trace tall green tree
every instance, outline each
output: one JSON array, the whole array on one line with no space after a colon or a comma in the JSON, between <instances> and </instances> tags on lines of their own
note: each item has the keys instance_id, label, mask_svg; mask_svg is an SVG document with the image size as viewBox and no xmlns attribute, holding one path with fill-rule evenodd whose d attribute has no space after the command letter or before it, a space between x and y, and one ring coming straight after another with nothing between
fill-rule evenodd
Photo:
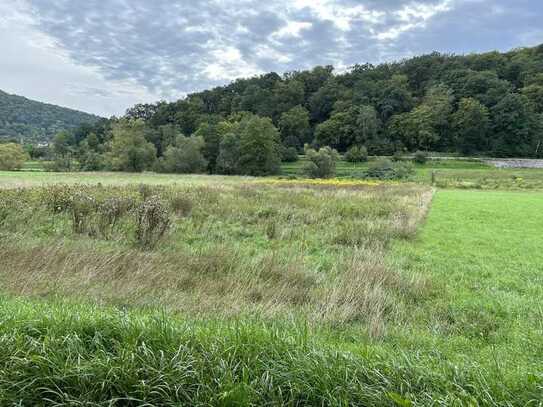
<instances>
[{"instance_id":1,"label":"tall green tree","mask_svg":"<svg viewBox=\"0 0 543 407\"><path fill-rule=\"evenodd\" d=\"M452 115L452 126L459 151L465 154L470 154L489 151L488 137L489 122L489 112L487 108L477 100L473 98L464 98L459 101L458 110Z\"/></svg>"},{"instance_id":2,"label":"tall green tree","mask_svg":"<svg viewBox=\"0 0 543 407\"><path fill-rule=\"evenodd\" d=\"M414 107L414 100L411 92L409 88L408 80L407 76L398 74L393 76L386 84L379 99L378 106L379 112L382 119L385 122L394 115L407 112Z\"/></svg>"},{"instance_id":3,"label":"tall green tree","mask_svg":"<svg viewBox=\"0 0 543 407\"><path fill-rule=\"evenodd\" d=\"M298 149L302 147L308 140L308 136L310 131L309 114L307 110L300 105L298 105L282 114L279 121L279 126L281 138L283 145L287 147L294 147Z\"/></svg>"},{"instance_id":4,"label":"tall green tree","mask_svg":"<svg viewBox=\"0 0 543 407\"><path fill-rule=\"evenodd\" d=\"M376 109L370 105L364 105L359 107L356 118L357 132L355 143L359 145L369 144L376 139L380 126L380 121L378 118Z\"/></svg>"},{"instance_id":5,"label":"tall green tree","mask_svg":"<svg viewBox=\"0 0 543 407\"><path fill-rule=\"evenodd\" d=\"M274 119L279 118L282 113L286 112L295 107L304 103L304 86L302 82L295 80L289 80L287 81L280 81L276 82L273 92Z\"/></svg>"},{"instance_id":6,"label":"tall green tree","mask_svg":"<svg viewBox=\"0 0 543 407\"><path fill-rule=\"evenodd\" d=\"M107 156L107 161L108 165L112 170L134 172L140 172L146 170L151 169L156 159L156 147L145 139L145 134L146 126L144 120L122 120L115 124L112 129L112 139L110 143L110 150Z\"/></svg>"},{"instance_id":7,"label":"tall green tree","mask_svg":"<svg viewBox=\"0 0 543 407\"><path fill-rule=\"evenodd\" d=\"M491 112L492 120L492 132L493 138L492 142L494 153L499 156L535 156L539 140L540 122L540 117L534 112L533 107L527 97L522 95L511 93L492 108Z\"/></svg>"},{"instance_id":8,"label":"tall green tree","mask_svg":"<svg viewBox=\"0 0 543 407\"><path fill-rule=\"evenodd\" d=\"M158 162L157 168L160 172L175 173L201 173L206 171L208 164L202 152L206 143L203 138L194 136L190 137L178 135L174 144L167 147L163 157Z\"/></svg>"},{"instance_id":9,"label":"tall green tree","mask_svg":"<svg viewBox=\"0 0 543 407\"><path fill-rule=\"evenodd\" d=\"M241 173L245 175L261 176L264 175L277 174L280 169L280 141L278 131L269 118L263 118L256 116L244 119L240 124L239 136L240 142L240 149L239 168Z\"/></svg>"},{"instance_id":10,"label":"tall green tree","mask_svg":"<svg viewBox=\"0 0 543 407\"><path fill-rule=\"evenodd\" d=\"M375 110L372 106L364 105L366 106L351 106L346 110L335 113L326 121L317 126L315 132L315 140L319 146L329 146L340 151L345 151L354 145L358 145L365 144L376 138L380 123Z\"/></svg>"},{"instance_id":11,"label":"tall green tree","mask_svg":"<svg viewBox=\"0 0 543 407\"><path fill-rule=\"evenodd\" d=\"M76 142L73 133L66 131L61 131L54 136L53 143L53 150L56 156L63 158L71 154L74 150Z\"/></svg>"},{"instance_id":12,"label":"tall green tree","mask_svg":"<svg viewBox=\"0 0 543 407\"><path fill-rule=\"evenodd\" d=\"M521 91L524 96L526 96L532 105L535 112L539 113L543 113L543 85L533 84L523 88Z\"/></svg>"},{"instance_id":13,"label":"tall green tree","mask_svg":"<svg viewBox=\"0 0 543 407\"><path fill-rule=\"evenodd\" d=\"M239 163L240 157L240 140L237 134L231 133L226 133L222 138L220 144L219 153L217 160L216 171L221 174L229 175L240 174L240 169Z\"/></svg>"},{"instance_id":14,"label":"tall green tree","mask_svg":"<svg viewBox=\"0 0 543 407\"><path fill-rule=\"evenodd\" d=\"M202 123L194 134L194 136L202 138L204 142L202 150L203 155L208 164L208 172L213 173L216 171L217 161L220 152L221 134L220 123Z\"/></svg>"}]
</instances>

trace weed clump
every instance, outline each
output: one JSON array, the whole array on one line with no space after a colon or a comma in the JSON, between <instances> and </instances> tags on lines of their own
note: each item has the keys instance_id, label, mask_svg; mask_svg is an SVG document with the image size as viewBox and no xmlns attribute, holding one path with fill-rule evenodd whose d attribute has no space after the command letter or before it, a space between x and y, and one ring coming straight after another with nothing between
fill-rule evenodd
<instances>
[{"instance_id":1,"label":"weed clump","mask_svg":"<svg viewBox=\"0 0 543 407\"><path fill-rule=\"evenodd\" d=\"M103 238L109 239L114 228L121 218L135 207L135 202L131 197L114 196L105 199L104 201L100 203L97 209L99 215L97 221L98 231Z\"/></svg>"},{"instance_id":2,"label":"weed clump","mask_svg":"<svg viewBox=\"0 0 543 407\"><path fill-rule=\"evenodd\" d=\"M69 210L72 204L73 198L74 189L67 185L60 184L58 185L53 185L45 187L41 190L41 200L50 211L54 213L58 213L63 212Z\"/></svg>"},{"instance_id":3,"label":"weed clump","mask_svg":"<svg viewBox=\"0 0 543 407\"><path fill-rule=\"evenodd\" d=\"M176 193L171 196L169 200L172 211L178 216L182 217L186 217L190 215L192 211L193 206L192 201L185 196L179 193Z\"/></svg>"},{"instance_id":4,"label":"weed clump","mask_svg":"<svg viewBox=\"0 0 543 407\"><path fill-rule=\"evenodd\" d=\"M73 231L78 234L89 233L92 226L91 216L95 212L96 206L96 200L91 196L81 191L79 191L71 196L70 211L71 209Z\"/></svg>"},{"instance_id":5,"label":"weed clump","mask_svg":"<svg viewBox=\"0 0 543 407\"><path fill-rule=\"evenodd\" d=\"M138 206L136 210L136 224L135 235L136 241L141 247L152 248L156 246L156 245L165 234L171 224L170 214L167 205L160 197L155 195L150 197Z\"/></svg>"}]
</instances>

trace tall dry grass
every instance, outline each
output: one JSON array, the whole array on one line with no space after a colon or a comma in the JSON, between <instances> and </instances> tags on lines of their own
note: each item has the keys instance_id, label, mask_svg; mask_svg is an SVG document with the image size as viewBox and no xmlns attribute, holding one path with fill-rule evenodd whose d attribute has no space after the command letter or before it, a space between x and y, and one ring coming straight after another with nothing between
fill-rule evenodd
<instances>
[{"instance_id":1,"label":"tall dry grass","mask_svg":"<svg viewBox=\"0 0 543 407\"><path fill-rule=\"evenodd\" d=\"M59 186L17 191L0 191L0 259L0 278L5 291L25 295L58 295L91 299L99 302L124 306L158 306L195 315L237 315L241 313L255 313L267 317L303 315L316 323L340 325L356 322L366 325L370 334L376 337L385 334L388 321L395 320L402 312L402 304L410 298L424 295L425 283L422 278L394 268L386 260L391 241L412 237L426 212L431 198L431 191L410 185L373 186L362 189L302 186L292 187L241 184L221 186L154 187L144 195L138 187L107 187ZM150 248L138 245L142 208L148 207L151 198L172 204L166 216L171 224ZM115 219L108 225L106 234L81 232L94 230L94 224L104 219L100 210L108 210L106 219ZM121 202L123 210L111 216L113 202ZM79 213L74 218L74 201Z\"/></svg>"}]
</instances>

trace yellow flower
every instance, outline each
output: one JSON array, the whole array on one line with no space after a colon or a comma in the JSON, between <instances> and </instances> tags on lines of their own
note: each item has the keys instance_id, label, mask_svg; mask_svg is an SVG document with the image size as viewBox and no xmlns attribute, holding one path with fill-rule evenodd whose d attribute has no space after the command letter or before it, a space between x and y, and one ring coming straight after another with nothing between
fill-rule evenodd
<instances>
[{"instance_id":1,"label":"yellow flower","mask_svg":"<svg viewBox=\"0 0 543 407\"><path fill-rule=\"evenodd\" d=\"M359 180L351 180L334 178L332 179L295 179L291 180L285 179L268 179L256 181L256 183L276 185L290 185L294 186L299 185L332 186L341 187L375 186L386 184L394 184L397 182L389 181Z\"/></svg>"}]
</instances>

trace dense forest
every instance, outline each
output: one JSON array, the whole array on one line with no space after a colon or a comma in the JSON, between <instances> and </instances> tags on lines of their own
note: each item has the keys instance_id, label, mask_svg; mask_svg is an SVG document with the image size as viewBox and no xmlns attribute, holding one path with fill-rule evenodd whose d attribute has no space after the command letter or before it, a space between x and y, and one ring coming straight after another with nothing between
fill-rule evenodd
<instances>
[{"instance_id":1,"label":"dense forest","mask_svg":"<svg viewBox=\"0 0 543 407\"><path fill-rule=\"evenodd\" d=\"M59 157L75 156L82 169L107 169L135 171L150 169L168 172L184 172L237 173L257 175L277 172L279 159L295 159L295 154L310 146L314 152L325 146L344 154L362 150L371 155L390 155L400 152L430 151L468 155L486 155L502 157L543 157L543 45L532 48L522 48L505 53L493 52L481 54L453 55L434 53L393 63L355 65L346 72L335 74L332 66L318 66L311 70L290 72L283 74L271 73L247 79L239 79L228 85L193 94L173 103L139 104L129 109L124 117L103 120L93 125L85 125L74 131L60 134L55 140L55 151Z\"/></svg>"},{"instance_id":2,"label":"dense forest","mask_svg":"<svg viewBox=\"0 0 543 407\"><path fill-rule=\"evenodd\" d=\"M35 101L19 96L6 93L0 90L0 139L10 139L33 143L50 141L54 135L63 130L75 129L83 123L94 123L98 121L100 117L78 111L50 104L43 103Z\"/></svg>"}]
</instances>

